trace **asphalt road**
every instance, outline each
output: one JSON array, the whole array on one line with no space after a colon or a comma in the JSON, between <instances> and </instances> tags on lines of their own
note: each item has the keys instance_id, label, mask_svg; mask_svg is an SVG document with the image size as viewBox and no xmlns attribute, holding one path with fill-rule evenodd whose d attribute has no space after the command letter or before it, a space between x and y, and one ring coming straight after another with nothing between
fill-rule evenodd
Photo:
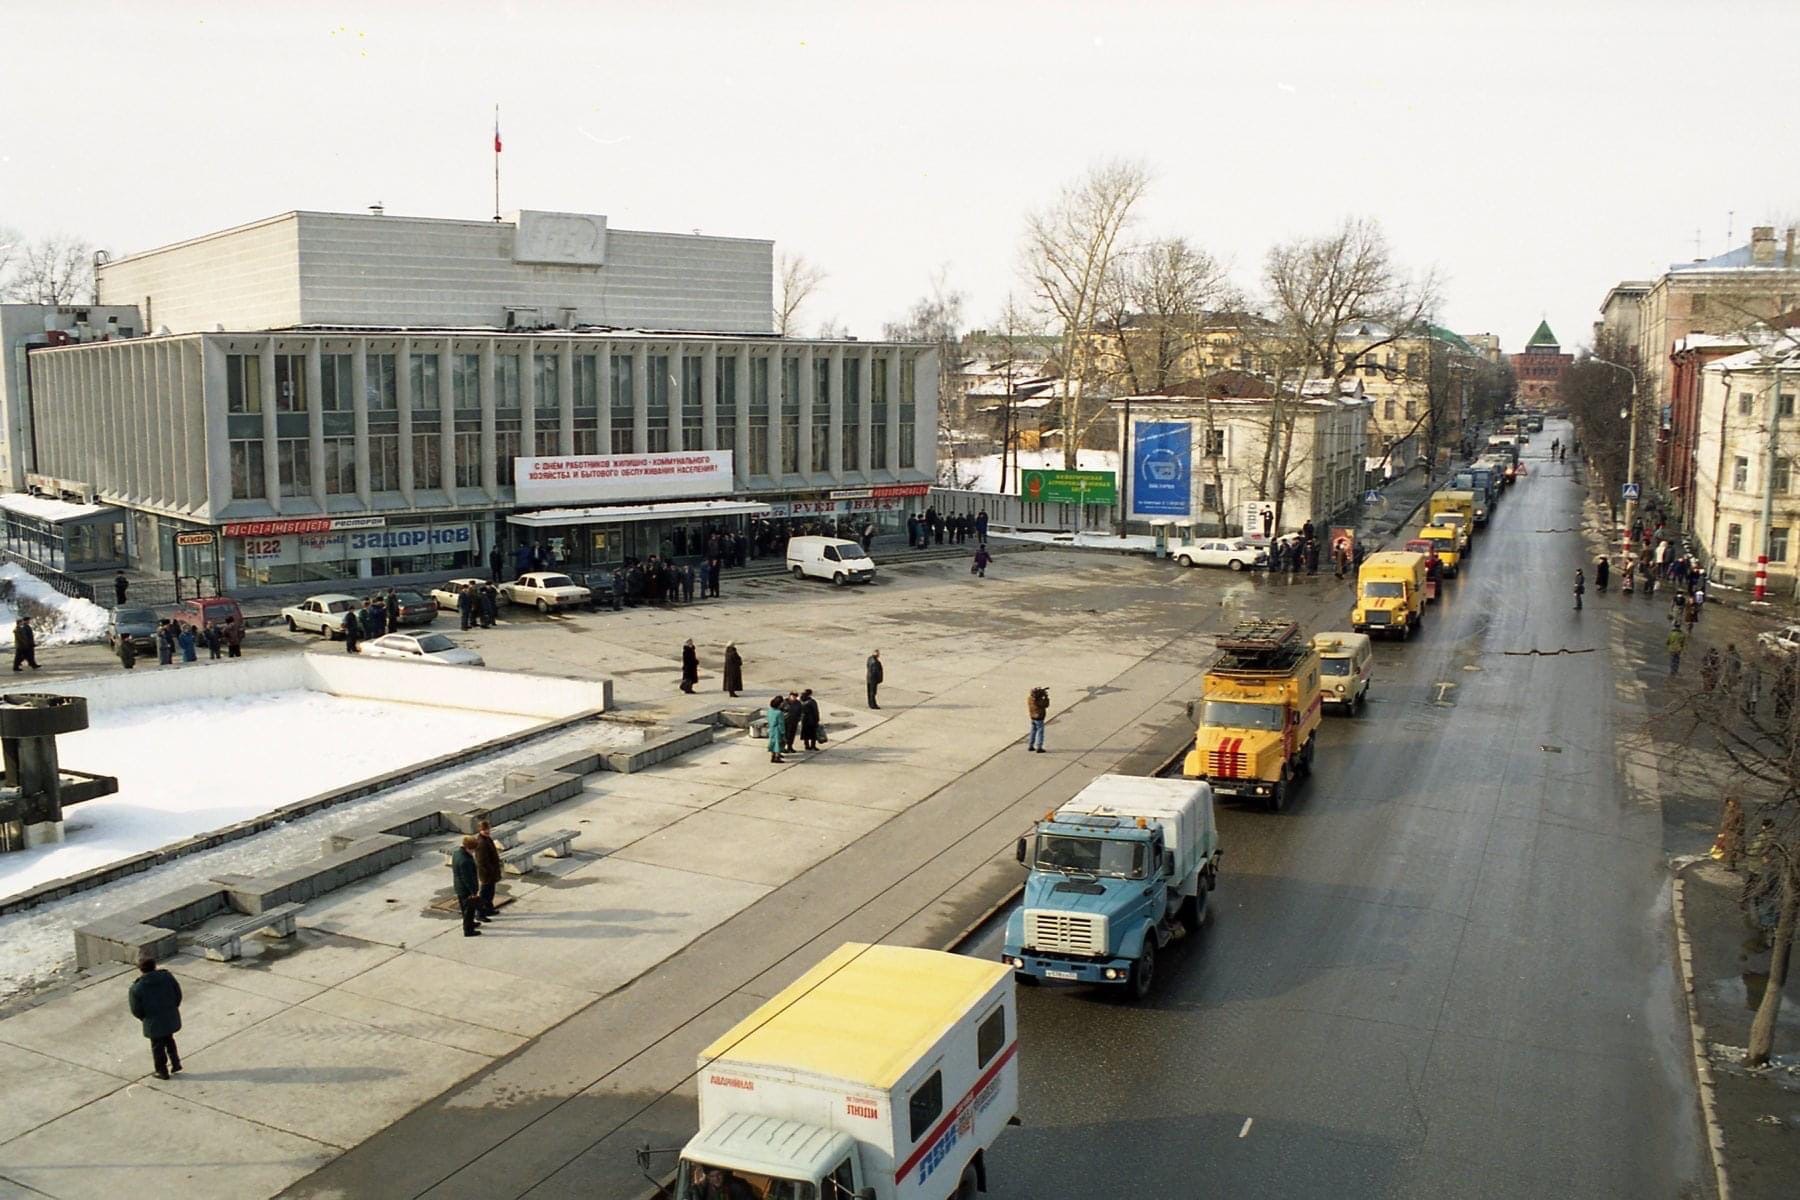
<instances>
[{"instance_id":1,"label":"asphalt road","mask_svg":"<svg viewBox=\"0 0 1800 1200\"><path fill-rule=\"evenodd\" d=\"M1327 717L1315 774L1285 815L1221 806L1225 869L1205 930L1161 958L1159 991L1140 1008L1074 989L1021 990L1022 1126L997 1144L988 1177L995 1198L1101 1195L1344 1197L1671 1197L1708 1194L1673 962L1658 811L1628 794L1615 761L1615 737L1628 718L1616 688L1603 611L1571 611L1583 490L1568 467L1545 462L1554 423L1526 451L1534 474L1514 487L1477 540L1470 564L1411 644L1379 644L1373 701L1361 718ZM999 934L990 926L967 952L997 955ZM1543 657L1516 652L1564 648L1584 653Z\"/></svg>"}]
</instances>

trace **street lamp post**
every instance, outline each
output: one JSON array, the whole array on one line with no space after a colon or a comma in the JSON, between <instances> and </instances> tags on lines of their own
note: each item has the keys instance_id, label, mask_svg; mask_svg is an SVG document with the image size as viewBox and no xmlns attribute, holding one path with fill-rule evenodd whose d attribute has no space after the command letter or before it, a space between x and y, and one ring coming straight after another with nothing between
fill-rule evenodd
<instances>
[{"instance_id":1,"label":"street lamp post","mask_svg":"<svg viewBox=\"0 0 1800 1200\"><path fill-rule=\"evenodd\" d=\"M1636 449L1637 431L1639 421L1638 404L1640 391L1637 372L1633 368L1594 356L1591 361L1626 372L1631 380L1631 401L1627 416L1629 422L1626 482L1627 486L1635 486ZM1628 561L1631 555L1633 522L1636 510L1636 495L1628 490L1625 496L1625 508L1623 543L1624 554Z\"/></svg>"}]
</instances>

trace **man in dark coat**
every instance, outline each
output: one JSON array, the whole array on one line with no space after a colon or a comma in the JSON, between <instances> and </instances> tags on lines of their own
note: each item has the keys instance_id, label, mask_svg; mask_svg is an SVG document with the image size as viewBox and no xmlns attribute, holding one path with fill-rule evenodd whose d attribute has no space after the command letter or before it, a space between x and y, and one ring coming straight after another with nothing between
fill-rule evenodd
<instances>
[{"instance_id":1,"label":"man in dark coat","mask_svg":"<svg viewBox=\"0 0 1800 1200\"><path fill-rule=\"evenodd\" d=\"M116 606L124 606L127 601L127 594L129 581L122 571L115 575L114 583Z\"/></svg>"},{"instance_id":2,"label":"man in dark coat","mask_svg":"<svg viewBox=\"0 0 1800 1200\"><path fill-rule=\"evenodd\" d=\"M351 609L344 613L342 627L347 653L357 653L357 648L361 638L361 629L357 610Z\"/></svg>"},{"instance_id":3,"label":"man in dark coat","mask_svg":"<svg viewBox=\"0 0 1800 1200\"><path fill-rule=\"evenodd\" d=\"M691 695L698 680L699 670L697 651L691 638L684 643L681 654L681 675L680 690Z\"/></svg>"},{"instance_id":4,"label":"man in dark coat","mask_svg":"<svg viewBox=\"0 0 1800 1200\"><path fill-rule=\"evenodd\" d=\"M387 631L387 610L385 601L383 597L378 596L371 599L366 606L366 611L370 624L370 628L365 630L365 636L382 637Z\"/></svg>"},{"instance_id":5,"label":"man in dark coat","mask_svg":"<svg viewBox=\"0 0 1800 1200\"><path fill-rule=\"evenodd\" d=\"M477 591L476 603L482 628L493 628L497 622L498 600L498 590L492 583L482 585Z\"/></svg>"},{"instance_id":6,"label":"man in dark coat","mask_svg":"<svg viewBox=\"0 0 1800 1200\"><path fill-rule=\"evenodd\" d=\"M878 650L874 650L866 661L866 697L868 709L876 710L880 708L877 699L878 688L884 680L884 672Z\"/></svg>"},{"instance_id":7,"label":"man in dark coat","mask_svg":"<svg viewBox=\"0 0 1800 1200\"><path fill-rule=\"evenodd\" d=\"M29 664L34 671L40 668L35 656L35 634L28 620L22 617L16 622L13 632L15 647L13 670L18 673L24 664Z\"/></svg>"},{"instance_id":8,"label":"man in dark coat","mask_svg":"<svg viewBox=\"0 0 1800 1200\"><path fill-rule=\"evenodd\" d=\"M723 689L734 699L743 689L743 661L735 643L729 643L725 649L723 671Z\"/></svg>"},{"instance_id":9,"label":"man in dark coat","mask_svg":"<svg viewBox=\"0 0 1800 1200\"><path fill-rule=\"evenodd\" d=\"M171 973L158 967L155 958L146 956L138 961L140 974L127 991L130 1015L139 1019L144 1036L150 1040L155 1076L164 1080L183 1069L174 1036L182 1027L179 1009L182 1001L182 993L178 982Z\"/></svg>"},{"instance_id":10,"label":"man in dark coat","mask_svg":"<svg viewBox=\"0 0 1800 1200\"><path fill-rule=\"evenodd\" d=\"M175 649L175 633L173 621L164 618L159 623L156 641L159 664L166 666L173 664Z\"/></svg>"},{"instance_id":11,"label":"man in dark coat","mask_svg":"<svg viewBox=\"0 0 1800 1200\"><path fill-rule=\"evenodd\" d=\"M803 705L798 692L790 691L785 698L783 706L784 723L783 753L793 753L795 740L800 736L803 717Z\"/></svg>"},{"instance_id":12,"label":"man in dark coat","mask_svg":"<svg viewBox=\"0 0 1800 1200\"><path fill-rule=\"evenodd\" d=\"M136 654L135 646L132 637L121 637L118 643L118 654L123 668L129 670L135 668Z\"/></svg>"},{"instance_id":13,"label":"man in dark coat","mask_svg":"<svg viewBox=\"0 0 1800 1200\"><path fill-rule=\"evenodd\" d=\"M464 584L457 592L457 606L461 631L468 631L474 626L477 607L477 599L474 587L470 584Z\"/></svg>"},{"instance_id":14,"label":"man in dark coat","mask_svg":"<svg viewBox=\"0 0 1800 1200\"><path fill-rule=\"evenodd\" d=\"M800 729L803 746L807 751L817 751L821 724L820 707L810 688L803 690L799 698L800 706Z\"/></svg>"},{"instance_id":15,"label":"man in dark coat","mask_svg":"<svg viewBox=\"0 0 1800 1200\"><path fill-rule=\"evenodd\" d=\"M474 834L463 837L460 847L452 854L450 865L453 876L453 885L461 916L464 937L477 936L481 932L476 926L478 911L480 886L478 868L474 854L478 843Z\"/></svg>"},{"instance_id":16,"label":"man in dark coat","mask_svg":"<svg viewBox=\"0 0 1800 1200\"><path fill-rule=\"evenodd\" d=\"M479 822L476 837L477 845L473 852L477 870L478 888L476 909L478 919L485 923L498 914L494 901L495 890L502 874L502 865L499 848L493 838L489 821L484 819Z\"/></svg>"},{"instance_id":17,"label":"man in dark coat","mask_svg":"<svg viewBox=\"0 0 1800 1200\"><path fill-rule=\"evenodd\" d=\"M986 541L987 537L989 521L988 515L984 509L977 513L975 521L976 536L978 541Z\"/></svg>"},{"instance_id":18,"label":"man in dark coat","mask_svg":"<svg viewBox=\"0 0 1800 1200\"><path fill-rule=\"evenodd\" d=\"M681 574L681 583L684 603L692 603L694 598L696 575L695 568L691 563L683 566Z\"/></svg>"},{"instance_id":19,"label":"man in dark coat","mask_svg":"<svg viewBox=\"0 0 1800 1200\"><path fill-rule=\"evenodd\" d=\"M496 583L500 582L505 557L497 546L490 550L488 561L491 581Z\"/></svg>"},{"instance_id":20,"label":"man in dark coat","mask_svg":"<svg viewBox=\"0 0 1800 1200\"><path fill-rule=\"evenodd\" d=\"M611 573L611 592L612 610L621 612L625 603L627 588L627 582L625 574L622 570L615 568Z\"/></svg>"},{"instance_id":21,"label":"man in dark coat","mask_svg":"<svg viewBox=\"0 0 1800 1200\"><path fill-rule=\"evenodd\" d=\"M391 586L385 593L384 601L386 629L391 632L399 631L400 623L400 607L396 592Z\"/></svg>"}]
</instances>

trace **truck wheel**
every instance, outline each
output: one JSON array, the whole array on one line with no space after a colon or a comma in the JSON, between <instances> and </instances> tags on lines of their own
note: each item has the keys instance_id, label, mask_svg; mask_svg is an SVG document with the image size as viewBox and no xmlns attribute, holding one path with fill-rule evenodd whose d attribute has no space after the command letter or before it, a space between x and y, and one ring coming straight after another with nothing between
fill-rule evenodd
<instances>
[{"instance_id":1,"label":"truck wheel","mask_svg":"<svg viewBox=\"0 0 1800 1200\"><path fill-rule=\"evenodd\" d=\"M1308 776L1312 775L1312 769L1315 747L1316 734L1309 737L1299 756L1299 775Z\"/></svg>"},{"instance_id":2,"label":"truck wheel","mask_svg":"<svg viewBox=\"0 0 1800 1200\"><path fill-rule=\"evenodd\" d=\"M1287 803L1287 796L1290 780L1288 769L1284 764L1279 778L1274 787L1268 801L1268 807L1270 811L1277 813L1284 811Z\"/></svg>"},{"instance_id":3,"label":"truck wheel","mask_svg":"<svg viewBox=\"0 0 1800 1200\"><path fill-rule=\"evenodd\" d=\"M834 586L840 588L844 586L846 582L846 576L841 572L835 572L832 577L832 582Z\"/></svg>"},{"instance_id":4,"label":"truck wheel","mask_svg":"<svg viewBox=\"0 0 1800 1200\"><path fill-rule=\"evenodd\" d=\"M971 1163L963 1171L955 1196L955 1200L976 1200L978 1193L978 1187L975 1166Z\"/></svg>"},{"instance_id":5,"label":"truck wheel","mask_svg":"<svg viewBox=\"0 0 1800 1200\"><path fill-rule=\"evenodd\" d=\"M1141 1001L1148 997L1154 983L1155 973L1155 937L1153 932L1147 935L1139 958L1133 965L1129 981L1132 1000Z\"/></svg>"},{"instance_id":6,"label":"truck wheel","mask_svg":"<svg viewBox=\"0 0 1800 1200\"><path fill-rule=\"evenodd\" d=\"M1178 918L1191 934L1198 934L1204 920L1206 883L1201 881L1194 896L1184 897L1178 909Z\"/></svg>"}]
</instances>

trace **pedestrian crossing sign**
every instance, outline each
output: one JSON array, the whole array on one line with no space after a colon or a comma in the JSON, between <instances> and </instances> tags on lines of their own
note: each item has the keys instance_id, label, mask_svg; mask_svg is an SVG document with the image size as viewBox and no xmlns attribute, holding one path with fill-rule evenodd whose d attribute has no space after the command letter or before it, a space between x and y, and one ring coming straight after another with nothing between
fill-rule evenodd
<instances>
[{"instance_id":1,"label":"pedestrian crossing sign","mask_svg":"<svg viewBox=\"0 0 1800 1200\"><path fill-rule=\"evenodd\" d=\"M1634 483L1626 483L1622 489L1624 499L1635 501L1640 497L1640 488L1638 484Z\"/></svg>"}]
</instances>

